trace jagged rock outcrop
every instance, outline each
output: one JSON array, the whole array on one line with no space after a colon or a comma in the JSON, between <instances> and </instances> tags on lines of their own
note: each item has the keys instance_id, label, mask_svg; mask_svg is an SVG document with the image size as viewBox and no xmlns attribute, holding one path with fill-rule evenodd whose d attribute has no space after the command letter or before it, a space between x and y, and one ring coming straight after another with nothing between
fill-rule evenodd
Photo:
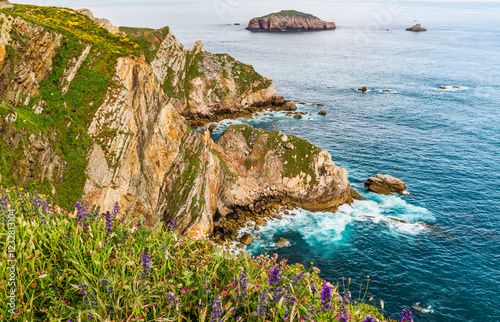
<instances>
[{"instance_id":1,"label":"jagged rock outcrop","mask_svg":"<svg viewBox=\"0 0 500 322\"><path fill-rule=\"evenodd\" d=\"M263 17L252 19L246 29L253 31L283 31L298 30L302 31L325 30L329 30L336 29L336 26L334 22L326 22L312 15L292 10L282 10L281 12L273 13Z\"/></svg>"},{"instance_id":2,"label":"jagged rock outcrop","mask_svg":"<svg viewBox=\"0 0 500 322\"><path fill-rule=\"evenodd\" d=\"M1 2L0 0L0 9L13 8L13 6L10 2L6 0L2 0Z\"/></svg>"},{"instance_id":3,"label":"jagged rock outcrop","mask_svg":"<svg viewBox=\"0 0 500 322\"><path fill-rule=\"evenodd\" d=\"M422 27L421 28L421 24L417 24L413 26L413 27L405 29L408 31L412 31L416 32L427 31L427 29Z\"/></svg>"},{"instance_id":4,"label":"jagged rock outcrop","mask_svg":"<svg viewBox=\"0 0 500 322\"><path fill-rule=\"evenodd\" d=\"M37 26L18 17L7 16L0 12L0 18L3 22L0 29L0 93L3 93L2 98L11 104L16 105L22 104L28 105L32 97L36 96L39 92L39 84L48 78L52 70L52 60L61 44L62 35L47 30L41 26Z\"/></svg>"},{"instance_id":5,"label":"jagged rock outcrop","mask_svg":"<svg viewBox=\"0 0 500 322\"><path fill-rule=\"evenodd\" d=\"M392 176L388 175L377 174L375 177L371 177L365 182L365 186L366 186L368 190L379 194L389 195L393 192L399 193L403 193L406 189L405 183L401 180Z\"/></svg>"},{"instance_id":6,"label":"jagged rock outcrop","mask_svg":"<svg viewBox=\"0 0 500 322\"><path fill-rule=\"evenodd\" d=\"M275 131L268 132L245 125L235 125L228 128L222 135L217 144L217 149L231 172L236 175L236 181L226 189L223 197L224 209L219 209L222 215L225 210L238 207L253 210L261 208L267 203L274 201L284 201L289 204L312 211L335 211L339 205L352 201L347 175L347 171L335 165L329 153L316 147L310 143L293 136L288 136Z\"/></svg>"},{"instance_id":7,"label":"jagged rock outcrop","mask_svg":"<svg viewBox=\"0 0 500 322\"><path fill-rule=\"evenodd\" d=\"M157 52L152 64L155 75L157 76L166 92L173 98L181 100L184 104L179 105L179 112L191 123L195 125L202 124L206 121L216 119L220 116L238 115L244 112L251 112L260 107L283 106L288 103L284 101L280 103L275 99L276 93L272 81L259 75L250 65L246 65L225 54L212 54L207 52L200 41L195 42L187 51L180 42L168 31Z\"/></svg>"},{"instance_id":8,"label":"jagged rock outcrop","mask_svg":"<svg viewBox=\"0 0 500 322\"><path fill-rule=\"evenodd\" d=\"M114 34L123 36L124 34L120 29L112 24L108 19L102 18L96 18L90 10L85 8L83 8L81 9L74 10L86 16L92 20L94 22L99 25L103 27L109 32Z\"/></svg>"}]
</instances>

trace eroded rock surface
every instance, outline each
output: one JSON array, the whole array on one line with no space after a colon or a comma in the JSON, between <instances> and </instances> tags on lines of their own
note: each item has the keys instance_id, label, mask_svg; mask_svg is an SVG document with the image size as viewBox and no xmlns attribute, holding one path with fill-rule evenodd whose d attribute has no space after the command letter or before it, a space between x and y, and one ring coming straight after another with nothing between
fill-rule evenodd
<instances>
[{"instance_id":1,"label":"eroded rock surface","mask_svg":"<svg viewBox=\"0 0 500 322\"><path fill-rule=\"evenodd\" d=\"M371 191L380 194L388 195L394 192L399 193L403 193L406 189L405 183L401 180L392 176L388 175L377 174L375 177L370 177L365 183L365 185L369 191Z\"/></svg>"}]
</instances>

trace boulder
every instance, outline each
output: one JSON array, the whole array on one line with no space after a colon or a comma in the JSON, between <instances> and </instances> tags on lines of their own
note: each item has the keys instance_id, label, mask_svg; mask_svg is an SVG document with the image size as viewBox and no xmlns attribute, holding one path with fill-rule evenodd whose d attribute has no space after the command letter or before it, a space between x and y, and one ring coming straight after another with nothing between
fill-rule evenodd
<instances>
[{"instance_id":1,"label":"boulder","mask_svg":"<svg viewBox=\"0 0 500 322\"><path fill-rule=\"evenodd\" d=\"M401 180L392 176L388 175L377 174L375 177L371 177L365 182L365 186L366 186L368 190L379 194L388 195L394 192L399 193L403 193L406 189L405 183Z\"/></svg>"},{"instance_id":2,"label":"boulder","mask_svg":"<svg viewBox=\"0 0 500 322\"><path fill-rule=\"evenodd\" d=\"M263 219L257 219L256 222L257 225L260 226L265 226L267 225L267 221Z\"/></svg>"},{"instance_id":3,"label":"boulder","mask_svg":"<svg viewBox=\"0 0 500 322\"><path fill-rule=\"evenodd\" d=\"M299 112L298 112L294 114L293 117L299 119L303 117L303 114Z\"/></svg>"},{"instance_id":4,"label":"boulder","mask_svg":"<svg viewBox=\"0 0 500 322\"><path fill-rule=\"evenodd\" d=\"M351 188L351 195L354 200L367 200L359 194L355 189Z\"/></svg>"},{"instance_id":5,"label":"boulder","mask_svg":"<svg viewBox=\"0 0 500 322\"><path fill-rule=\"evenodd\" d=\"M413 26L413 27L405 29L408 31L420 32L421 31L427 31L427 29L426 28L422 28L420 24L417 24Z\"/></svg>"},{"instance_id":6,"label":"boulder","mask_svg":"<svg viewBox=\"0 0 500 322\"><path fill-rule=\"evenodd\" d=\"M241 238L240 242L243 244L247 246L251 244L254 240L254 237L252 235L248 234L244 234Z\"/></svg>"},{"instance_id":7,"label":"boulder","mask_svg":"<svg viewBox=\"0 0 500 322\"><path fill-rule=\"evenodd\" d=\"M277 243L277 246L280 247L287 247L291 246L291 245L290 241L284 238L280 238Z\"/></svg>"},{"instance_id":8,"label":"boulder","mask_svg":"<svg viewBox=\"0 0 500 322\"><path fill-rule=\"evenodd\" d=\"M321 111L317 114L322 115L326 115L326 111L324 110Z\"/></svg>"},{"instance_id":9,"label":"boulder","mask_svg":"<svg viewBox=\"0 0 500 322\"><path fill-rule=\"evenodd\" d=\"M364 86L362 87L357 89L358 91L363 92L367 92L368 90L366 86Z\"/></svg>"}]
</instances>

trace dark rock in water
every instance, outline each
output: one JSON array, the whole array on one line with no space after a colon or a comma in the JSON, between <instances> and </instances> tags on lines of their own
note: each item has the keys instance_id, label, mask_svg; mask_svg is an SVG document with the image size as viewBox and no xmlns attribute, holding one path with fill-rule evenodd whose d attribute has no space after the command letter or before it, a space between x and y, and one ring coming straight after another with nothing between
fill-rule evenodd
<instances>
[{"instance_id":1,"label":"dark rock in water","mask_svg":"<svg viewBox=\"0 0 500 322\"><path fill-rule=\"evenodd\" d=\"M277 120L273 120L272 123L276 123L280 121Z\"/></svg>"},{"instance_id":2,"label":"dark rock in water","mask_svg":"<svg viewBox=\"0 0 500 322\"><path fill-rule=\"evenodd\" d=\"M422 28L420 24L417 24L413 26L413 27L405 29L408 31L420 32L421 31L427 31L427 29L426 28Z\"/></svg>"},{"instance_id":3,"label":"dark rock in water","mask_svg":"<svg viewBox=\"0 0 500 322\"><path fill-rule=\"evenodd\" d=\"M426 309L423 307L417 304L414 304L412 307L414 310L420 313L425 313Z\"/></svg>"},{"instance_id":4,"label":"dark rock in water","mask_svg":"<svg viewBox=\"0 0 500 322\"><path fill-rule=\"evenodd\" d=\"M359 194L355 189L351 188L351 195L353 199L358 200L367 200Z\"/></svg>"},{"instance_id":5,"label":"dark rock in water","mask_svg":"<svg viewBox=\"0 0 500 322\"><path fill-rule=\"evenodd\" d=\"M366 86L364 86L361 88L356 89L361 92L367 92L368 90Z\"/></svg>"},{"instance_id":6,"label":"dark rock in water","mask_svg":"<svg viewBox=\"0 0 500 322\"><path fill-rule=\"evenodd\" d=\"M291 245L290 241L284 238L280 238L277 243L277 246L280 247L287 247Z\"/></svg>"},{"instance_id":7,"label":"dark rock in water","mask_svg":"<svg viewBox=\"0 0 500 322\"><path fill-rule=\"evenodd\" d=\"M254 237L252 235L248 234L244 234L241 238L241 243L247 246L251 244L254 240Z\"/></svg>"},{"instance_id":8,"label":"dark rock in water","mask_svg":"<svg viewBox=\"0 0 500 322\"><path fill-rule=\"evenodd\" d=\"M296 113L295 113L293 117L299 119L303 117L303 114L299 112L298 112Z\"/></svg>"},{"instance_id":9,"label":"dark rock in water","mask_svg":"<svg viewBox=\"0 0 500 322\"><path fill-rule=\"evenodd\" d=\"M316 106L321 107L325 106L322 104L316 104Z\"/></svg>"},{"instance_id":10,"label":"dark rock in water","mask_svg":"<svg viewBox=\"0 0 500 322\"><path fill-rule=\"evenodd\" d=\"M289 116L293 116L293 113L292 112L288 112L284 115Z\"/></svg>"},{"instance_id":11,"label":"dark rock in water","mask_svg":"<svg viewBox=\"0 0 500 322\"><path fill-rule=\"evenodd\" d=\"M326 111L324 110L321 111L317 114L322 115L326 115Z\"/></svg>"},{"instance_id":12,"label":"dark rock in water","mask_svg":"<svg viewBox=\"0 0 500 322\"><path fill-rule=\"evenodd\" d=\"M407 224L409 223L401 219L396 218L388 217L388 219L393 221L405 224Z\"/></svg>"},{"instance_id":13,"label":"dark rock in water","mask_svg":"<svg viewBox=\"0 0 500 322\"><path fill-rule=\"evenodd\" d=\"M437 88L440 89L444 90L447 88L443 86L441 86Z\"/></svg>"},{"instance_id":14,"label":"dark rock in water","mask_svg":"<svg viewBox=\"0 0 500 322\"><path fill-rule=\"evenodd\" d=\"M377 174L376 177L371 177L365 182L365 186L366 186L368 190L379 194L388 195L394 192L398 193L402 193L406 190L406 186L403 181L392 176L388 175Z\"/></svg>"},{"instance_id":15,"label":"dark rock in water","mask_svg":"<svg viewBox=\"0 0 500 322\"><path fill-rule=\"evenodd\" d=\"M240 23L234 23L234 25L240 25Z\"/></svg>"}]
</instances>

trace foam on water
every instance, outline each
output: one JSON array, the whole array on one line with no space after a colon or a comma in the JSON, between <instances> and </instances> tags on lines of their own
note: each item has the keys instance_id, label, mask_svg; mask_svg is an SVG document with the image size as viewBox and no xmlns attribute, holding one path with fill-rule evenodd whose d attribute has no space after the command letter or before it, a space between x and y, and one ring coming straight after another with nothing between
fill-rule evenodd
<instances>
[{"instance_id":1,"label":"foam on water","mask_svg":"<svg viewBox=\"0 0 500 322\"><path fill-rule=\"evenodd\" d=\"M349 225L355 222L370 222L381 226L389 233L396 236L414 236L428 231L428 227L421 222L432 222L436 219L427 209L409 204L399 196L373 196L377 200L354 201L352 205L342 205L336 213L327 212L323 213L315 213L300 209L293 210L289 215L282 214L282 220L275 219L270 220L266 226L260 227L260 231L256 231L251 227L247 227L240 230L238 238L247 232L256 238L251 247L252 250L264 250L269 251L278 249L276 236L289 232L298 232L308 245L312 247L326 247L342 243L345 231ZM291 247L295 246L292 240Z\"/></svg>"}]
</instances>

